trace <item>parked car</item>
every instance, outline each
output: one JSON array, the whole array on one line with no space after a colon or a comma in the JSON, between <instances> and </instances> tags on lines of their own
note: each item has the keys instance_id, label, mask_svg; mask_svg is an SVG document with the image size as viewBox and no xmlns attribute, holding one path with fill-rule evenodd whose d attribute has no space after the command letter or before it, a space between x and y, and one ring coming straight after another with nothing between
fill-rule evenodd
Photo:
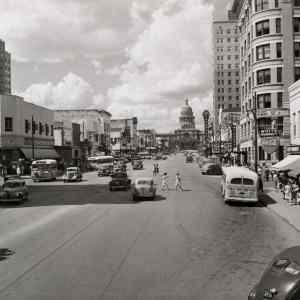
<instances>
[{"instance_id":1,"label":"parked car","mask_svg":"<svg viewBox=\"0 0 300 300\"><path fill-rule=\"evenodd\" d=\"M300 299L300 246L294 246L296 247L289 248L280 253L279 255L275 256L264 272L260 280L259 281L250 292L248 296L248 300L263 300L267 299L278 300L296 300Z\"/></svg>"},{"instance_id":2,"label":"parked car","mask_svg":"<svg viewBox=\"0 0 300 300\"><path fill-rule=\"evenodd\" d=\"M130 189L131 185L131 179L129 179L127 173L123 172L117 172L119 173L115 173L111 176L112 178L112 179L109 183L109 189L110 191L119 190L126 190Z\"/></svg>"},{"instance_id":3,"label":"parked car","mask_svg":"<svg viewBox=\"0 0 300 300\"><path fill-rule=\"evenodd\" d=\"M2 186L2 188L0 192L0 202L20 202L26 200L28 200L28 195L29 193L26 184L25 180L19 179L8 179Z\"/></svg>"},{"instance_id":4,"label":"parked car","mask_svg":"<svg viewBox=\"0 0 300 300\"><path fill-rule=\"evenodd\" d=\"M133 191L132 197L133 195L133 200L136 201L141 198L145 198L154 199L156 195L156 186L154 183L154 182L153 178L149 177L151 178L139 178L135 180L132 191Z\"/></svg>"},{"instance_id":5,"label":"parked car","mask_svg":"<svg viewBox=\"0 0 300 300\"><path fill-rule=\"evenodd\" d=\"M206 163L208 164L204 164L201 169L201 173L205 175L222 175L222 169L221 165L212 163Z\"/></svg>"},{"instance_id":6,"label":"parked car","mask_svg":"<svg viewBox=\"0 0 300 300\"><path fill-rule=\"evenodd\" d=\"M82 174L79 168L77 167L68 167L66 170L65 174L63 176L63 180L64 182L68 182L81 181L82 179Z\"/></svg>"},{"instance_id":7,"label":"parked car","mask_svg":"<svg viewBox=\"0 0 300 300\"><path fill-rule=\"evenodd\" d=\"M135 170L142 170L143 168L143 161L141 160L134 160L132 163L132 169Z\"/></svg>"}]
</instances>

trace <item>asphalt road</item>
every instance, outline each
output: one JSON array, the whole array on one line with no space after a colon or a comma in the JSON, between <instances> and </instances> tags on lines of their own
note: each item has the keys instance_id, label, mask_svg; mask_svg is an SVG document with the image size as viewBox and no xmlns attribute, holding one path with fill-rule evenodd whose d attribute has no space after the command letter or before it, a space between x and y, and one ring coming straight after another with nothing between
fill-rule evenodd
<instances>
[{"instance_id":1,"label":"asphalt road","mask_svg":"<svg viewBox=\"0 0 300 300\"><path fill-rule=\"evenodd\" d=\"M167 192L158 191L157 201L132 202L130 192L109 192L106 184L108 179L100 179L93 173L85 175L85 181L78 184L64 184L60 182L34 184L30 186L31 194L29 202L19 205L1 205L0 210L0 248L9 248L12 252L0 251L0 299L36 300L65 299L79 300L102 299L225 299L236 300L247 299L248 291L258 279L271 257L286 247L300 243L300 234L262 205L253 206L239 205L226 206L220 197L218 176L201 176L197 164L185 164L181 154L160 163L160 170L168 172L171 191ZM174 191L175 172L180 170L185 190L181 192ZM152 161L146 161L146 168L142 171L130 171L132 178L152 173Z\"/></svg>"}]
</instances>

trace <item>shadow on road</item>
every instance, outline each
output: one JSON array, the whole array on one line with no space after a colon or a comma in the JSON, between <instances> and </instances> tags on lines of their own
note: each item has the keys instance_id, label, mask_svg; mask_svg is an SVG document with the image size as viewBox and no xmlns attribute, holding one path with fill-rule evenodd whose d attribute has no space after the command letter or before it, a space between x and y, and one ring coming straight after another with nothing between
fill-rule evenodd
<instances>
[{"instance_id":1,"label":"shadow on road","mask_svg":"<svg viewBox=\"0 0 300 300\"><path fill-rule=\"evenodd\" d=\"M257 203L253 202L229 202L231 201L227 202L228 205L234 207L256 207L260 208L264 207L263 203L261 201L255 202Z\"/></svg>"},{"instance_id":2,"label":"shadow on road","mask_svg":"<svg viewBox=\"0 0 300 300\"><path fill-rule=\"evenodd\" d=\"M261 203L262 203L263 206L266 206L278 203L268 195L266 194L261 194L259 198Z\"/></svg>"},{"instance_id":3,"label":"shadow on road","mask_svg":"<svg viewBox=\"0 0 300 300\"><path fill-rule=\"evenodd\" d=\"M18 204L14 203L1 203L0 207L4 209L7 208L37 207L48 206L77 205L98 204L114 204L118 205L125 204L135 204L132 199L132 195L131 190L117 191L110 192L107 184L79 185L75 183L71 183L63 185L46 185L38 184L40 185L29 186L29 200ZM165 200L165 197L158 195L153 202Z\"/></svg>"}]
</instances>

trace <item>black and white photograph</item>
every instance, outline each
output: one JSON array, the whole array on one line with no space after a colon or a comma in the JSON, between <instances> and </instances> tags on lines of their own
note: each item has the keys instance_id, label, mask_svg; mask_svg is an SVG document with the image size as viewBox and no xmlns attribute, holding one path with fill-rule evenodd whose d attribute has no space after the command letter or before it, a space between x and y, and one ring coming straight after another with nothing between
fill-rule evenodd
<instances>
[{"instance_id":1,"label":"black and white photograph","mask_svg":"<svg viewBox=\"0 0 300 300\"><path fill-rule=\"evenodd\" d=\"M300 300L300 0L0 0L0 300Z\"/></svg>"}]
</instances>

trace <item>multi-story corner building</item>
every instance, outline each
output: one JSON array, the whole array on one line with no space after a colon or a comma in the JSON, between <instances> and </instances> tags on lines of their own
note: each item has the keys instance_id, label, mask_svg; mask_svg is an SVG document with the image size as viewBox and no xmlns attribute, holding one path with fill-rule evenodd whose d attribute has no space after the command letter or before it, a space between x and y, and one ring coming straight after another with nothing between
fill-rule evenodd
<instances>
[{"instance_id":1,"label":"multi-story corner building","mask_svg":"<svg viewBox=\"0 0 300 300\"><path fill-rule=\"evenodd\" d=\"M54 113L55 121L76 123L80 124L81 138L81 142L88 142L90 145L87 155L94 155L100 153L110 153L111 149L110 138L110 124L111 114L105 110L89 109L76 109L74 110L55 110Z\"/></svg>"},{"instance_id":2,"label":"multi-story corner building","mask_svg":"<svg viewBox=\"0 0 300 300\"><path fill-rule=\"evenodd\" d=\"M218 125L219 114L220 110L235 111L240 109L240 85L239 78L240 80L239 67L239 36L238 23L233 14L229 11L228 16L228 20L222 21L217 21L213 22L213 40L214 62L214 80L213 111L215 123L215 132L219 131Z\"/></svg>"},{"instance_id":3,"label":"multi-story corner building","mask_svg":"<svg viewBox=\"0 0 300 300\"><path fill-rule=\"evenodd\" d=\"M132 153L137 151L138 145L137 129L138 119L135 117L132 118L114 119L111 120L111 131L110 135L111 141L111 148L113 152L118 153Z\"/></svg>"},{"instance_id":4,"label":"multi-story corner building","mask_svg":"<svg viewBox=\"0 0 300 300\"><path fill-rule=\"evenodd\" d=\"M0 131L0 163L8 168L8 172L13 172L13 168L18 164L20 160L24 163L24 168L29 167L31 159L59 158L59 156L54 149L54 139L53 126L54 114L52 110L24 101L24 99L20 97L12 95L0 95L0 118L1 122Z\"/></svg>"},{"instance_id":5,"label":"multi-story corner building","mask_svg":"<svg viewBox=\"0 0 300 300\"><path fill-rule=\"evenodd\" d=\"M248 160L253 162L255 157L254 136L255 120L254 116L256 111L258 135L258 161L272 161L281 160L285 155L289 140L290 126L288 92L288 87L300 77L300 0L287 1L269 0L234 0L232 10L238 18L238 22L240 34L240 60L241 82L240 86L241 92L241 137L240 148L247 153Z\"/></svg>"},{"instance_id":6,"label":"multi-story corner building","mask_svg":"<svg viewBox=\"0 0 300 300\"><path fill-rule=\"evenodd\" d=\"M0 39L0 94L11 94L11 57L10 53L6 51L5 47L5 43L4 41Z\"/></svg>"}]
</instances>

